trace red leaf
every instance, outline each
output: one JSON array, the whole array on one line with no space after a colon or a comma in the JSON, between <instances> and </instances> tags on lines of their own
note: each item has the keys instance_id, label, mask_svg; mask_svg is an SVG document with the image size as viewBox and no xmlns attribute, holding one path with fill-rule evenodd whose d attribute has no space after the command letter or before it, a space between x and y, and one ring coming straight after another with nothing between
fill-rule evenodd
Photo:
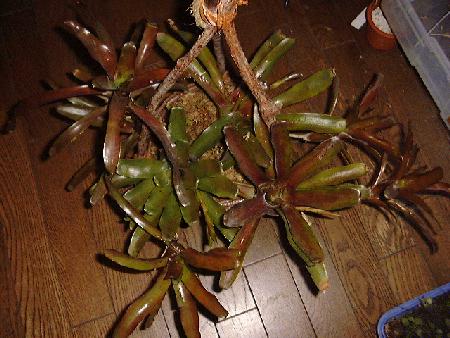
<instances>
[{"instance_id":1,"label":"red leaf","mask_svg":"<svg viewBox=\"0 0 450 338\"><path fill-rule=\"evenodd\" d=\"M105 70L110 78L113 79L117 64L117 57L114 49L109 46L105 43L101 41L96 37L88 30L75 21L70 20L64 22L66 28L78 38L86 48L93 59L100 63L100 64Z\"/></svg>"},{"instance_id":2,"label":"red leaf","mask_svg":"<svg viewBox=\"0 0 450 338\"><path fill-rule=\"evenodd\" d=\"M292 157L291 142L289 137L289 133L284 123L274 123L271 127L271 143L272 143L275 155L275 168L278 178L282 179L286 177L290 171L292 163Z\"/></svg>"},{"instance_id":3,"label":"red leaf","mask_svg":"<svg viewBox=\"0 0 450 338\"><path fill-rule=\"evenodd\" d=\"M244 175L251 180L254 184L258 185L268 180L267 176L264 173L254 162L251 156L243 145L243 141L234 127L226 126L224 130L227 146L235 159L240 169Z\"/></svg>"},{"instance_id":4,"label":"red leaf","mask_svg":"<svg viewBox=\"0 0 450 338\"><path fill-rule=\"evenodd\" d=\"M147 70L145 68L148 61L155 42L157 32L157 28L156 24L151 23L147 23L140 43L137 55L135 62L135 70L136 74L140 74Z\"/></svg>"},{"instance_id":5,"label":"red leaf","mask_svg":"<svg viewBox=\"0 0 450 338\"><path fill-rule=\"evenodd\" d=\"M121 96L120 94L114 93L111 100L109 107L109 114L106 133L103 152L103 157L105 165L106 170L110 173L114 173L116 169L119 158L121 141L120 138L120 125L124 117L126 108L129 100L127 96Z\"/></svg>"},{"instance_id":6,"label":"red leaf","mask_svg":"<svg viewBox=\"0 0 450 338\"><path fill-rule=\"evenodd\" d=\"M170 70L165 68L159 68L157 69L147 70L144 72L136 74L133 79L129 85L128 90L132 91L146 87L157 82L163 81L168 74L169 74Z\"/></svg>"},{"instance_id":7,"label":"red leaf","mask_svg":"<svg viewBox=\"0 0 450 338\"><path fill-rule=\"evenodd\" d=\"M259 218L263 216L269 212L273 208L266 202L263 194L259 193L256 197L244 201L234 206L225 213L223 218L223 222L225 226L230 227L241 227L250 220Z\"/></svg>"}]
</instances>

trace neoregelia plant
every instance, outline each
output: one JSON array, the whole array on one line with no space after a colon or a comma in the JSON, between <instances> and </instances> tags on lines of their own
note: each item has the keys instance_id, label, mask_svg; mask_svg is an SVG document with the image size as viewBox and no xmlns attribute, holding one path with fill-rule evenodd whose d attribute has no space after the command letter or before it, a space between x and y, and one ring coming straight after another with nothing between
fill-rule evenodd
<instances>
[{"instance_id":1,"label":"neoregelia plant","mask_svg":"<svg viewBox=\"0 0 450 338\"><path fill-rule=\"evenodd\" d=\"M90 191L92 205L108 194L124 212L131 231L127 254L111 250L104 252L105 257L118 265L142 272L158 270L153 286L127 308L113 333L113 337L126 337L144 320L151 323L170 287L174 289L182 326L187 337L200 336L196 300L217 318L225 317L227 312L212 294L207 292L191 268L220 272L219 286L229 288L242 268L245 255L261 218L267 216L281 216L288 242L305 263L313 281L319 290L326 289L329 283L324 262L324 254L306 214L333 217L336 211L367 203L390 212L397 212L411 222L435 251L436 247L429 218L433 212L418 194L449 194L449 185L441 182L442 169L413 168L417 152L410 129L401 145L384 140L379 132L397 125L390 117L363 117L377 95L382 77L378 77L353 110L341 117L334 114L340 82L332 69L321 70L277 95L271 91L298 77L295 73L267 85L269 75L279 59L293 46L294 40L277 31L264 42L248 63L237 37L234 21L238 6L247 3L243 0L193 1L191 9L197 24L203 31L199 38L178 28L173 21L168 21L174 35L159 32L155 24L145 23L122 48L119 58L102 24L88 19L88 26L95 28L95 35L75 21L65 22L66 28L78 38L104 70L106 75L95 77L86 71L76 70L72 74L84 84L69 88L55 88L37 97L25 99L15 107L5 131L13 130L15 114L50 102L66 100L56 108L59 114L76 121L52 143L49 154L53 155L75 140L90 126L106 129L103 150L103 172ZM190 225L205 223L209 251L200 252L180 243L178 237L182 224ZM326 113L284 113L284 108L320 94L331 88L332 96ZM371 184L363 185L357 180L370 172L365 163L352 163L346 143L354 143L376 160L380 167ZM225 71L221 33L224 37L243 83L234 84ZM173 69L158 68L148 63L155 42L176 63ZM147 241L157 241L164 249L160 258L137 258ZM70 191L96 167L93 158L77 172L67 186ZM197 131L192 120L205 119L197 104L206 100L209 104L208 125ZM314 146L301 157L293 149L306 143ZM207 46L213 39L214 53ZM142 34L139 48L136 42ZM340 154L345 163L339 162Z\"/></svg>"}]
</instances>

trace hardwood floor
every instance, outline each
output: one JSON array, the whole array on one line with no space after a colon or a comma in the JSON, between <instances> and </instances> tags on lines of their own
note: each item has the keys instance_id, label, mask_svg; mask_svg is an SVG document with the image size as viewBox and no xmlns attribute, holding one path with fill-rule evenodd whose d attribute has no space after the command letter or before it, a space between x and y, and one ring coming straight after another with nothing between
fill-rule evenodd
<instances>
[{"instance_id":1,"label":"hardwood floor","mask_svg":"<svg viewBox=\"0 0 450 338\"><path fill-rule=\"evenodd\" d=\"M122 249L127 237L117 212L105 201L94 208L85 208L84 186L71 193L65 192L64 187L73 172L94 154L98 134L93 130L66 151L49 160L43 158L49 142L64 129L66 123L51 115L51 109L44 107L19 118L16 132L0 137L0 337L104 337L127 305L149 286L148 275L124 273L102 265L95 254L109 248ZM288 251L276 224L266 221L259 228L245 262L244 272L232 288L217 295L231 315L217 324L201 316L200 325L203 337L373 337L378 319L383 311L450 280L449 200L428 197L439 223L436 229L440 251L433 256L407 224L397 218L388 222L376 211L364 206L342 213L342 218L315 222L315 230L322 237L331 284L330 289L318 296L312 292L296 257ZM341 80L340 112L344 111L378 71L385 75L382 97L376 108L381 112L392 114L401 122L409 121L420 149L419 160L423 165L444 167L445 181L450 182L449 135L429 94L399 48L386 52L375 51L368 45L364 31L354 30L349 23L368 2L363 0L291 0L288 9L283 8L283 0L250 0L249 5L239 9L237 27L245 52L250 56L262 40L277 28L296 39L296 45L275 71L274 79L294 70L306 76L324 67L334 67ZM67 2L51 0L1 0L0 9L0 123L4 122L6 111L19 99L42 91L41 80L51 79L62 85L71 83L65 74L87 59L79 44L59 28L64 20L75 17ZM93 10L111 33L117 47L124 42L132 23L147 17L163 26L164 19L185 17L187 1L121 0L91 1ZM173 316L173 306L167 298L151 329L134 333L134 337L178 337L178 325ZM317 112L323 110L325 102L323 96L293 108ZM192 246L201 246L200 230L190 228L186 237ZM208 288L213 289L213 277L201 277ZM148 247L145 253L151 255L157 249Z\"/></svg>"}]
</instances>

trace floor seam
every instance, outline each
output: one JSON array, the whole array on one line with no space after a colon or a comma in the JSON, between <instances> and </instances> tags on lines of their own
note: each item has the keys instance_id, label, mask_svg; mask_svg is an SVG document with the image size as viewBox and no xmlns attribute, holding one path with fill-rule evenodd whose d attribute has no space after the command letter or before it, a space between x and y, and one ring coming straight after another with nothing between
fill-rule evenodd
<instances>
[{"instance_id":1,"label":"floor seam","mask_svg":"<svg viewBox=\"0 0 450 338\"><path fill-rule=\"evenodd\" d=\"M95 321L98 320L105 318L111 315L116 313L113 311L100 316L96 317L92 319L87 320L78 324L74 325L71 326L72 330L76 329L84 325Z\"/></svg>"}]
</instances>

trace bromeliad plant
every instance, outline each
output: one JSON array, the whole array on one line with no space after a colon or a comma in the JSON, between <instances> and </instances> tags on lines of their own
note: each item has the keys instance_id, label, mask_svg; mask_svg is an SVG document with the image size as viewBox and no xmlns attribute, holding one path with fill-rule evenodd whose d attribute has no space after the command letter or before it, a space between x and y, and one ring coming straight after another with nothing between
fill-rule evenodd
<instances>
[{"instance_id":1,"label":"bromeliad plant","mask_svg":"<svg viewBox=\"0 0 450 338\"><path fill-rule=\"evenodd\" d=\"M262 217L282 216L288 242L305 263L313 281L319 290L325 290L329 283L324 262L324 254L307 214L336 218L336 211L365 203L403 216L414 225L434 250L436 246L431 227L432 210L419 195L423 193L449 194L449 185L442 183L442 169L413 168L417 152L410 130L401 146L383 139L379 132L397 125L390 117L364 117L377 95L382 78L378 77L355 108L342 117L334 115L340 83L333 70L321 70L277 95L271 91L298 77L294 72L268 85L269 75L279 59L293 46L294 40L277 31L263 43L249 63L246 59L236 34L234 20L238 6L247 3L242 0L203 1L193 0L192 9L197 25L203 29L199 39L168 21L174 35L157 31L155 24L145 23L140 44L136 49L140 30L124 45L118 59L106 30L88 14L87 26L95 28L96 36L73 20L66 22L67 29L80 39L91 55L105 69L106 75L94 76L85 71L75 70L72 75L85 84L69 88L56 88L36 98L30 98L20 102L14 111L24 111L53 101L68 100L56 108L58 113L77 121L58 137L50 149L51 156L81 135L90 126L106 127L103 155L104 170L90 191L92 206L108 194L125 213L131 231L127 254L109 250L103 255L118 265L142 272L158 270L152 287L128 307L113 333L114 337L127 337L141 321L152 322L171 286L174 290L183 329L188 337L199 337L196 300L219 319L228 314L214 296L205 290L191 268L220 272L219 287L229 288L241 271L246 253ZM214 249L201 253L180 243L179 237L183 224L190 226L205 222L208 245ZM282 109L322 93L329 88L332 94L327 113L283 113ZM358 181L370 171L364 163L353 163L347 143L356 144L381 166L372 184L364 185ZM221 33L224 37L245 86L233 84L225 72ZM150 52L155 42L176 64L171 71L150 64ZM163 249L162 257L149 259L137 258L148 241L156 241ZM69 191L90 174L95 165L94 158L81 168L68 184ZM307 154L299 157L293 147L306 143L313 146ZM194 127L200 119L212 120L203 128ZM15 123L12 115L6 129L10 131ZM214 43L214 54L207 45L212 39ZM220 247L220 238L229 248ZM191 78L196 85L186 83ZM345 162L339 164L339 155Z\"/></svg>"}]
</instances>

